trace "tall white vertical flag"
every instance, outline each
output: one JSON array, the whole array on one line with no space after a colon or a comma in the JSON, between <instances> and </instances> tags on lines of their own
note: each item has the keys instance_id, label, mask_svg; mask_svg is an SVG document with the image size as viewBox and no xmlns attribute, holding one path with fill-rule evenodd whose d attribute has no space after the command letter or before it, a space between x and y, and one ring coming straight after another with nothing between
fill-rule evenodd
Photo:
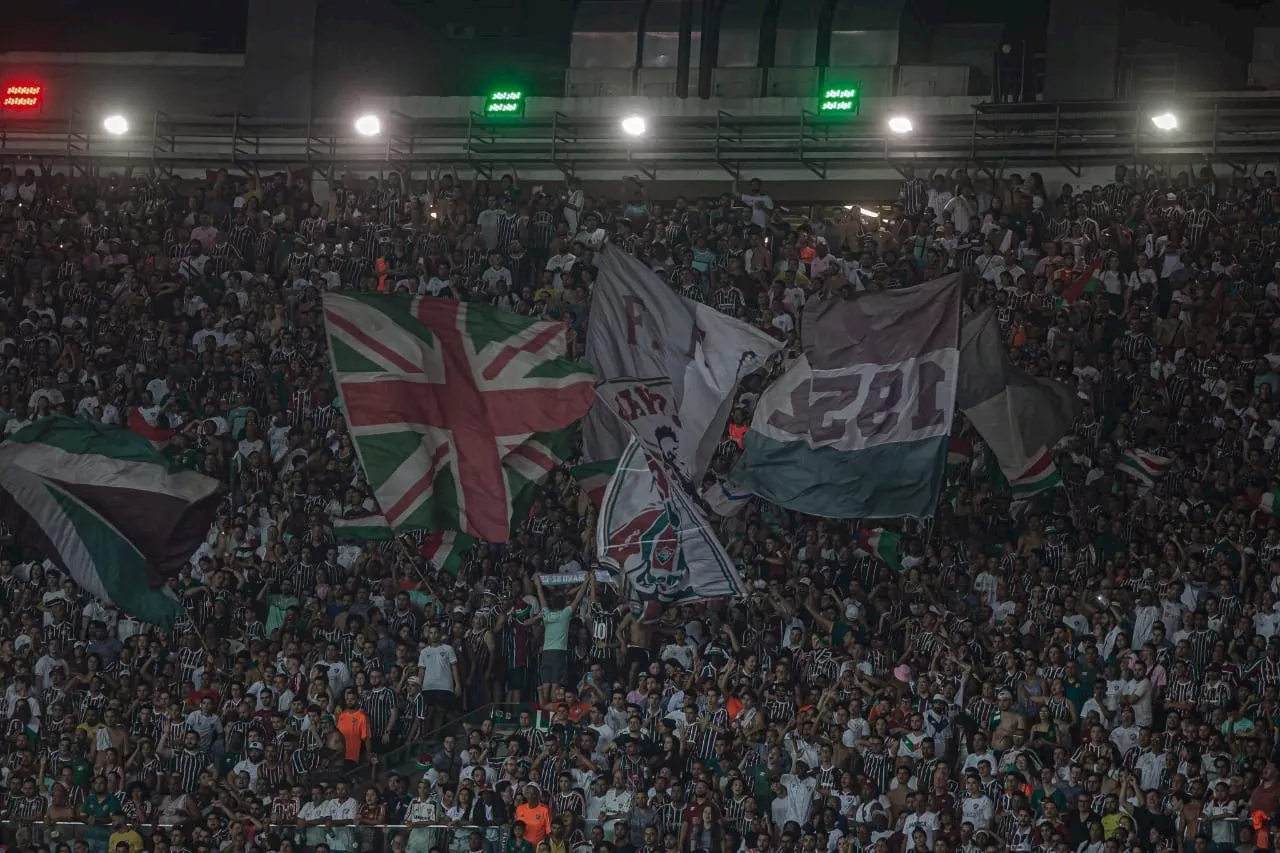
<instances>
[{"instance_id":1,"label":"tall white vertical flag","mask_svg":"<svg viewBox=\"0 0 1280 853\"><path fill-rule=\"evenodd\" d=\"M683 438L678 447L664 448L667 463L677 468L685 480L697 483L708 467L728 417L737 383L760 367L783 345L764 333L710 307L679 296L639 260L609 245L599 254L599 276L592 297L587 340L587 356L599 381L601 395L585 420L585 451L590 460L618 459L629 442L630 432L611 409L616 408L606 397L605 389L619 380L668 381L676 410L659 413L671 433Z\"/></svg>"}]
</instances>

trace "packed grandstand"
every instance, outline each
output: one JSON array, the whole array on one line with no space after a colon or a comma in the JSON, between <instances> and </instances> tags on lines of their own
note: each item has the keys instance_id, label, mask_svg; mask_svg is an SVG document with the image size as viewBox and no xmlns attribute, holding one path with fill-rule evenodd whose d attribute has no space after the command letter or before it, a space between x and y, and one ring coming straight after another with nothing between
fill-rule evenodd
<instances>
[{"instance_id":1,"label":"packed grandstand","mask_svg":"<svg viewBox=\"0 0 1280 853\"><path fill-rule=\"evenodd\" d=\"M1277 206L1275 175L1117 174L1106 187L1046 187L1037 174L980 177L963 169L909 180L881 215L776 205L766 185L745 183L718 198L653 200L635 183L623 198L587 197L577 183L529 188L518 181L338 181L320 205L307 175L96 179L0 169L0 415L7 438L56 415L128 428L154 442L176 467L216 478L225 488L205 541L170 583L182 613L166 630L135 618L78 585L28 538L6 529L0 572L0 660L7 722L0 811L8 851L407 851L415 853L925 853L1099 853L1268 849L1280 791L1275 753L1280 722L1280 521L1273 476L1280 455ZM738 383L704 480L733 505L709 517L745 592L640 613L610 573L598 574L597 499L575 469L577 447L545 478L506 542L354 536L378 504L348 423L319 304L334 296L384 293L484 306L567 325L567 359L585 359L593 292L609 252L634 257L681 296L751 325L778 350ZM733 475L766 388L802 355L806 302L912 288L951 279L967 317L989 312L1011 370L1055 383L1076 406L1034 483L1007 476L970 420L955 414L944 469L923 521L822 518L733 490Z\"/></svg>"}]
</instances>

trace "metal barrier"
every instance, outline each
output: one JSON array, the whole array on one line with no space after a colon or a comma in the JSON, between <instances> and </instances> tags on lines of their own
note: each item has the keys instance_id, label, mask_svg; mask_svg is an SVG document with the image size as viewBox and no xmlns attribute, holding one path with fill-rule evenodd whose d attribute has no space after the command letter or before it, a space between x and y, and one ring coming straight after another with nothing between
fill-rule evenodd
<instances>
[{"instance_id":1,"label":"metal barrier","mask_svg":"<svg viewBox=\"0 0 1280 853\"><path fill-rule=\"evenodd\" d=\"M509 827L444 824L410 828L404 825L362 825L302 828L297 826L267 824L259 827L250 825L245 830L246 842L265 835L276 836L268 849L279 850L279 840L292 842L295 851L310 853L324 847L333 853L432 853L500 853L509 837ZM80 841L86 842L93 853L114 850L110 845L113 830L108 826L91 826L85 823L5 820L0 831L0 837L11 848L71 846ZM193 839L209 834L200 821L195 820L182 824L150 824L133 827L144 840L171 832L175 827L183 830L188 848L194 848Z\"/></svg>"},{"instance_id":2,"label":"metal barrier","mask_svg":"<svg viewBox=\"0 0 1280 853\"><path fill-rule=\"evenodd\" d=\"M829 117L798 109L791 115L742 116L723 111L703 116L653 116L645 138L628 141L621 137L615 116L553 114L510 123L473 115L461 118L385 117L382 137L358 137L349 121L290 122L245 116L179 117L158 113L148 127L126 137L113 137L86 119L9 119L0 124L0 159L20 157L87 168L151 164L160 169L203 168L211 163L252 162L265 169L309 164L323 173L353 169L410 169L459 162L487 177L513 164L523 170L625 170L655 177L660 170L718 167L734 175L758 168L807 169L821 178L831 169L953 165L958 162L1031 166L1056 163L1077 172L1086 164L1108 165L1193 156L1233 165L1274 157L1280 142L1280 100L1271 93L1186 94L1178 100L1178 129L1164 133L1151 124L1152 105L1132 102L981 104L963 113L913 115L915 132L897 137L885 128L885 115Z\"/></svg>"},{"instance_id":3,"label":"metal barrier","mask_svg":"<svg viewBox=\"0 0 1280 853\"><path fill-rule=\"evenodd\" d=\"M503 703L493 702L469 711L447 722L439 728L425 733L415 740L406 742L379 757L376 765L368 760L344 774L349 781L357 784L374 780L379 773L394 769L417 757L429 743L436 742L451 734L456 736L464 733L469 726L480 726L485 720L493 719L505 709L519 709L527 706L523 703Z\"/></svg>"}]
</instances>

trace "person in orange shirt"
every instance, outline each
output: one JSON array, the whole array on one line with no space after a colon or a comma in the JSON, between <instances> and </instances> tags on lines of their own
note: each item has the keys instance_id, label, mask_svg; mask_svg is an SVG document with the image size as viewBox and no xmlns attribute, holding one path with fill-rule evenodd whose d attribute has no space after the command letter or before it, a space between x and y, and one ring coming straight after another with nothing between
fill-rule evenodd
<instances>
[{"instance_id":1,"label":"person in orange shirt","mask_svg":"<svg viewBox=\"0 0 1280 853\"><path fill-rule=\"evenodd\" d=\"M525 839L536 848L538 844L549 836L551 829L551 815L549 807L540 800L540 790L536 784L530 782L525 789L526 802L516 808L515 818L517 822L523 824Z\"/></svg>"},{"instance_id":2,"label":"person in orange shirt","mask_svg":"<svg viewBox=\"0 0 1280 853\"><path fill-rule=\"evenodd\" d=\"M344 695L344 708L338 715L336 725L345 740L345 749L344 758L349 763L359 763L362 747L372 759L371 729L367 715L359 706L358 694L353 690L348 689Z\"/></svg>"}]
</instances>

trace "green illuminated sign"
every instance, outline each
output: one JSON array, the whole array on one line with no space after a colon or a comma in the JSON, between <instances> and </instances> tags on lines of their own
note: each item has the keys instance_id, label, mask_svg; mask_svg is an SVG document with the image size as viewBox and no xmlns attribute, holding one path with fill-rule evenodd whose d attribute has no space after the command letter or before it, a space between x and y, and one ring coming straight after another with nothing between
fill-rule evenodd
<instances>
[{"instance_id":1,"label":"green illuminated sign","mask_svg":"<svg viewBox=\"0 0 1280 853\"><path fill-rule=\"evenodd\" d=\"M859 109L859 93L857 88L851 87L831 87L822 92L819 98L818 112L826 114L856 114Z\"/></svg>"},{"instance_id":2,"label":"green illuminated sign","mask_svg":"<svg viewBox=\"0 0 1280 853\"><path fill-rule=\"evenodd\" d=\"M514 90L504 90L491 93L485 99L484 114L489 117L514 118L523 118L525 109L523 92Z\"/></svg>"}]
</instances>

